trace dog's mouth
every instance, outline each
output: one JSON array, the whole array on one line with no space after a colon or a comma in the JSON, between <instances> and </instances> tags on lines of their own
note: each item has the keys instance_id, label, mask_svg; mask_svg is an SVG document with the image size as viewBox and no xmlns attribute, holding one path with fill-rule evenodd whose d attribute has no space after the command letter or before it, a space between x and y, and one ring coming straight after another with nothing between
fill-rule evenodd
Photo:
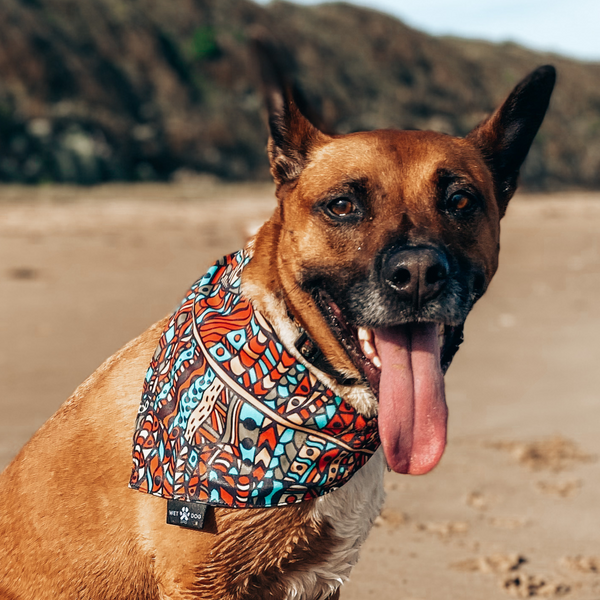
<instances>
[{"instance_id":1,"label":"dog's mouth","mask_svg":"<svg viewBox=\"0 0 600 600\"><path fill-rule=\"evenodd\" d=\"M439 462L445 448L447 413L444 388L444 374L462 339L462 326L450 326L434 322L412 322L374 328L356 327L349 323L338 306L326 292L321 290L314 296L330 328L379 399L379 434L389 467L398 473L425 474Z\"/></svg>"}]
</instances>

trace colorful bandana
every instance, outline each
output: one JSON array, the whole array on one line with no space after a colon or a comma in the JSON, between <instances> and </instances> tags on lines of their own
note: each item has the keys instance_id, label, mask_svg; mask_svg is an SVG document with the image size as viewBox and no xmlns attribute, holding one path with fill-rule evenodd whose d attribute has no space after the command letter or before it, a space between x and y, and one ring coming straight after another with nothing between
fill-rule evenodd
<instances>
[{"instance_id":1,"label":"colorful bandana","mask_svg":"<svg viewBox=\"0 0 600 600\"><path fill-rule=\"evenodd\" d=\"M252 259L248 251L242 250L219 261L194 285L168 323L147 373L133 443L133 470L129 487L161 497L235 508L282 506L312 499L338 488L349 480L367 461L379 446L376 418L366 419L322 383L286 350L267 321L242 294L240 287L243 268Z\"/></svg>"}]
</instances>

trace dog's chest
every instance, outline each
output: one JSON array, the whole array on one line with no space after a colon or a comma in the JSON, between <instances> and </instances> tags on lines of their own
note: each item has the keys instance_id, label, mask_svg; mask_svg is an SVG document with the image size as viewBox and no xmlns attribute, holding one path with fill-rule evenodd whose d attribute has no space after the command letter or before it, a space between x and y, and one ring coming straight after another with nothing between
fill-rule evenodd
<instances>
[{"instance_id":1,"label":"dog's chest","mask_svg":"<svg viewBox=\"0 0 600 600\"><path fill-rule=\"evenodd\" d=\"M287 598L291 600L326 598L332 594L348 579L352 568L359 558L360 549L382 507L384 499L383 477L385 468L385 461L383 453L380 448L373 457L357 473L347 484L334 492L320 498L315 503L313 518L319 522L328 522L332 527L336 542L324 560L310 569L290 573Z\"/></svg>"}]
</instances>

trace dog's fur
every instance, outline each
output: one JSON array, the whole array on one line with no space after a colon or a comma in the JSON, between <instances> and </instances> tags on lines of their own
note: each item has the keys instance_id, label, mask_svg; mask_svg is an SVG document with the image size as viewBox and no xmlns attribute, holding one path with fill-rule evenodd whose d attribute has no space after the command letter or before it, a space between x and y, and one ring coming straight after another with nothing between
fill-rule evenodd
<instances>
[{"instance_id":1,"label":"dog's fur","mask_svg":"<svg viewBox=\"0 0 600 600\"><path fill-rule=\"evenodd\" d=\"M303 361L293 346L299 323L307 330L337 372L357 384L307 366L366 416L377 413L377 399L353 350L340 342L340 331L318 297L321 292L336 305L350 327L384 327L419 321L444 323L448 330L460 327L496 271L499 245L499 222L516 187L519 168L542 121L554 82L554 69L543 66L518 85L504 104L464 139L429 132L385 130L339 136L322 133L302 115L276 69L265 60L263 70L271 133L269 154L279 202L276 212L254 239L254 257L244 273L243 290L270 321L287 347ZM131 465L131 438L144 376L164 326L164 319L105 362L34 436L0 477L0 598L4 600L63 599L142 600L191 598L248 599L337 598L383 501L384 456L381 450L344 487L319 499L282 508L237 510L209 509L203 533L165 524L166 501L127 488ZM417 301L398 293L386 271L399 252L425 246L444 256L449 272L437 294ZM462 209L461 197L467 197L467 210Z\"/></svg>"}]
</instances>

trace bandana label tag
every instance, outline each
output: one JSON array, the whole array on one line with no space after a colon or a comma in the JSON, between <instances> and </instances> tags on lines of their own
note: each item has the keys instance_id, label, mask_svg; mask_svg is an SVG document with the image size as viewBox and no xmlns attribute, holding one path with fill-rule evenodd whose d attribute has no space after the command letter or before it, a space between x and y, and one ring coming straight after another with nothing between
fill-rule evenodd
<instances>
[{"instance_id":1,"label":"bandana label tag","mask_svg":"<svg viewBox=\"0 0 600 600\"><path fill-rule=\"evenodd\" d=\"M207 507L206 504L169 499L167 502L167 516L166 523L199 530L203 530L204 519Z\"/></svg>"}]
</instances>

